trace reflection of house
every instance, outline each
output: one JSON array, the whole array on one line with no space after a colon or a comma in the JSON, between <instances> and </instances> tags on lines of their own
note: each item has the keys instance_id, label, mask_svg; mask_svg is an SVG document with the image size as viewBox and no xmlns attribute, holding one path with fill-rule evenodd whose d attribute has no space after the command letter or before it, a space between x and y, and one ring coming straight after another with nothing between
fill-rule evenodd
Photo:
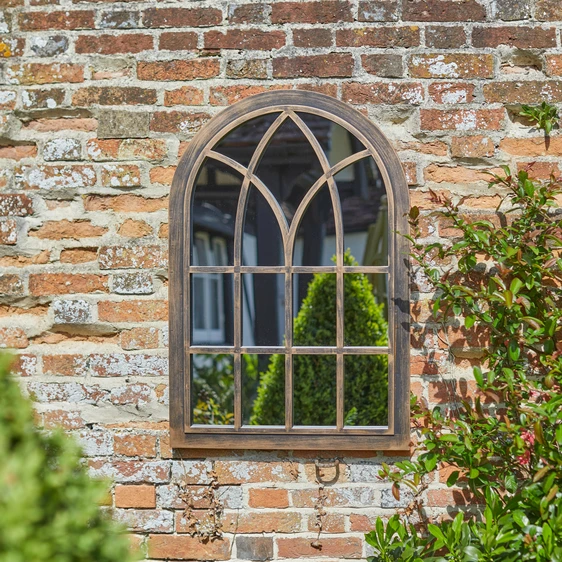
<instances>
[{"instance_id":1,"label":"reflection of house","mask_svg":"<svg viewBox=\"0 0 562 562\"><path fill-rule=\"evenodd\" d=\"M377 167L372 158L362 158L334 175L340 197L344 228L344 244L361 265L386 265L388 228L384 186ZM198 177L193 210L195 244L193 265L231 265L233 258L234 220L242 178L239 174L218 161L209 159ZM288 119L276 133L265 152L255 172L278 200L289 224L295 211L310 188L323 173L321 165L311 145L294 123ZM281 345L283 341L284 275L266 274L243 274L243 345ZM232 276L221 274L194 275L194 339L198 343L227 343L231 340ZM326 184L312 200L299 227L294 253L294 265L318 266L333 265L331 258L335 253L335 234L332 204ZM283 265L283 248L276 218L265 199L255 188L251 188L245 216L242 255L243 265L275 266ZM331 166L365 148L343 128L321 117L307 114L301 116L319 141ZM247 123L227 136L214 150L247 166L261 138L276 116L265 116ZM310 275L300 273L295 286L295 313L305 295ZM386 294L385 281L373 279L380 298Z\"/></svg>"}]
</instances>

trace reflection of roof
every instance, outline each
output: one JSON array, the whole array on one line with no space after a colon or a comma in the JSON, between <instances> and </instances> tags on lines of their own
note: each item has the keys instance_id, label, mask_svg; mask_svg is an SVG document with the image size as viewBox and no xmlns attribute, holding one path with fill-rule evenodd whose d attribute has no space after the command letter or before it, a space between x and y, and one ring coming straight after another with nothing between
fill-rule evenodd
<instances>
[{"instance_id":1,"label":"reflection of roof","mask_svg":"<svg viewBox=\"0 0 562 562\"><path fill-rule=\"evenodd\" d=\"M259 117L242 125L227 135L219 144L217 148L222 148L226 149L231 148L239 148L249 146L255 147L256 145L279 114L276 113ZM312 149L302 132L292 120L287 119L277 131L271 141L270 145L307 144ZM311 130L324 149L328 150L330 139L331 122L322 117L311 114L298 114Z\"/></svg>"},{"instance_id":2,"label":"reflection of roof","mask_svg":"<svg viewBox=\"0 0 562 562\"><path fill-rule=\"evenodd\" d=\"M223 234L227 237L234 237L234 222L233 217L229 214L224 213L219 209L209 203L205 202L202 204L193 204L193 222L196 230L210 231Z\"/></svg>"}]
</instances>

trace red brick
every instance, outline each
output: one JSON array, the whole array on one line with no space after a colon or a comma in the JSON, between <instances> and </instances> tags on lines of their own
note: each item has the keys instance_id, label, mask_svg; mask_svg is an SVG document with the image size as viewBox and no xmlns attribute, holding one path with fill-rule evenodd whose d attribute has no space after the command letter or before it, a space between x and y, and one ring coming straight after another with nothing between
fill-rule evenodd
<instances>
[{"instance_id":1,"label":"red brick","mask_svg":"<svg viewBox=\"0 0 562 562\"><path fill-rule=\"evenodd\" d=\"M164 106L185 105L203 105L203 92L198 88L190 86L185 86L174 90L168 90L164 92Z\"/></svg>"},{"instance_id":2,"label":"red brick","mask_svg":"<svg viewBox=\"0 0 562 562\"><path fill-rule=\"evenodd\" d=\"M342 514L329 513L321 517L322 532L329 533L345 533L345 516ZM317 516L315 515L309 515L307 525L309 531L313 532L319 529Z\"/></svg>"},{"instance_id":3,"label":"red brick","mask_svg":"<svg viewBox=\"0 0 562 562\"><path fill-rule=\"evenodd\" d=\"M267 23L267 19L265 13L265 4L230 4L228 8L228 21L232 24L238 23L239 24L260 24Z\"/></svg>"},{"instance_id":4,"label":"red brick","mask_svg":"<svg viewBox=\"0 0 562 562\"><path fill-rule=\"evenodd\" d=\"M413 55L410 60L409 67L410 76L417 78L487 78L493 77L494 67L494 59L492 55L479 55L464 53L452 53L443 54L435 53L433 54Z\"/></svg>"},{"instance_id":5,"label":"red brick","mask_svg":"<svg viewBox=\"0 0 562 562\"><path fill-rule=\"evenodd\" d=\"M35 296L66 294L101 292L108 292L108 279L106 275L86 274L52 273L51 274L42 273L29 275L29 289L31 294Z\"/></svg>"},{"instance_id":6,"label":"red brick","mask_svg":"<svg viewBox=\"0 0 562 562\"><path fill-rule=\"evenodd\" d=\"M230 543L228 539L221 539L203 542L197 538L184 535L149 535L148 542L148 557L155 559L180 560L226 560L230 559Z\"/></svg>"},{"instance_id":7,"label":"red brick","mask_svg":"<svg viewBox=\"0 0 562 562\"><path fill-rule=\"evenodd\" d=\"M289 507L288 491L284 489L266 488L251 488L249 491L249 501L248 505L253 508L284 508Z\"/></svg>"},{"instance_id":8,"label":"red brick","mask_svg":"<svg viewBox=\"0 0 562 562\"><path fill-rule=\"evenodd\" d=\"M186 81L200 79L206 79L218 76L220 69L219 59L214 58L207 59L179 60L150 62L140 61L137 66L137 73L140 80L168 81L172 80L177 81Z\"/></svg>"},{"instance_id":9,"label":"red brick","mask_svg":"<svg viewBox=\"0 0 562 562\"><path fill-rule=\"evenodd\" d=\"M483 182L488 183L491 177L486 173L490 171L489 168L483 169L476 169L459 166L452 166L448 164L431 164L425 168L424 174L425 180L429 182L441 183L472 184L478 182Z\"/></svg>"},{"instance_id":10,"label":"red brick","mask_svg":"<svg viewBox=\"0 0 562 562\"><path fill-rule=\"evenodd\" d=\"M138 87L97 87L91 86L79 90L75 92L72 98L72 103L77 106L88 107L95 104L104 105L149 105L156 104L157 100L157 96L155 90Z\"/></svg>"},{"instance_id":11,"label":"red brick","mask_svg":"<svg viewBox=\"0 0 562 562\"><path fill-rule=\"evenodd\" d=\"M379 27L381 28L370 27L351 29L341 29L336 32L336 45L339 47L374 47L381 48L412 47L420 45L420 29L416 26L408 26L394 27Z\"/></svg>"},{"instance_id":12,"label":"red brick","mask_svg":"<svg viewBox=\"0 0 562 562\"><path fill-rule=\"evenodd\" d=\"M153 233L152 227L145 222L140 220L127 219L119 228L117 233L121 236L137 238L146 236Z\"/></svg>"},{"instance_id":13,"label":"red brick","mask_svg":"<svg viewBox=\"0 0 562 562\"><path fill-rule=\"evenodd\" d=\"M115 488L115 506L119 508L135 508L148 509L156 507L156 497L155 486L151 485L117 485Z\"/></svg>"},{"instance_id":14,"label":"red brick","mask_svg":"<svg viewBox=\"0 0 562 562\"><path fill-rule=\"evenodd\" d=\"M98 302L98 317L101 322L143 322L166 321L168 317L168 305L167 301L146 300L130 300L121 302L107 301Z\"/></svg>"},{"instance_id":15,"label":"red brick","mask_svg":"<svg viewBox=\"0 0 562 562\"><path fill-rule=\"evenodd\" d=\"M153 49L153 38L151 35L136 33L130 33L119 35L83 35L78 37L75 46L76 53L90 53L107 54L130 53L138 53L144 51Z\"/></svg>"},{"instance_id":16,"label":"red brick","mask_svg":"<svg viewBox=\"0 0 562 562\"><path fill-rule=\"evenodd\" d=\"M59 240L67 238L72 238L77 239L101 236L109 230L105 227L91 225L91 221L83 220L70 221L65 219L60 221L47 221L41 226L35 230L30 231L29 235L35 237L44 239Z\"/></svg>"},{"instance_id":17,"label":"red brick","mask_svg":"<svg viewBox=\"0 0 562 562\"><path fill-rule=\"evenodd\" d=\"M18 327L2 327L0 330L0 348L7 348L22 349L27 347L29 343L28 339L23 329Z\"/></svg>"},{"instance_id":18,"label":"red brick","mask_svg":"<svg viewBox=\"0 0 562 562\"><path fill-rule=\"evenodd\" d=\"M536 162L532 161L530 162L518 162L517 165L518 170L525 170L529 172L533 178L541 180L548 180L553 174L555 178L561 177L562 173L556 161Z\"/></svg>"},{"instance_id":19,"label":"red brick","mask_svg":"<svg viewBox=\"0 0 562 562\"><path fill-rule=\"evenodd\" d=\"M271 50L278 49L284 46L286 41L284 32L280 31L240 30L233 29L224 32L218 31L210 31L205 33L204 40L205 49L215 49L266 50Z\"/></svg>"},{"instance_id":20,"label":"red brick","mask_svg":"<svg viewBox=\"0 0 562 562\"><path fill-rule=\"evenodd\" d=\"M342 100L350 103L362 105L367 104L419 104L423 102L423 86L419 83L399 82L393 83L381 82L367 84L357 83L349 83L343 84L342 91Z\"/></svg>"},{"instance_id":21,"label":"red brick","mask_svg":"<svg viewBox=\"0 0 562 562\"><path fill-rule=\"evenodd\" d=\"M467 39L466 32L462 26L429 26L426 28L425 37L426 45L431 48L446 49L453 49L465 46Z\"/></svg>"},{"instance_id":22,"label":"red brick","mask_svg":"<svg viewBox=\"0 0 562 562\"><path fill-rule=\"evenodd\" d=\"M167 166L165 167L155 167L151 169L149 175L151 183L156 184L171 185L177 166Z\"/></svg>"},{"instance_id":23,"label":"red brick","mask_svg":"<svg viewBox=\"0 0 562 562\"><path fill-rule=\"evenodd\" d=\"M220 86L211 88L209 102L212 105L230 105L247 97L261 93L266 91L270 91L285 88L282 86L264 86L242 85L236 85L232 86Z\"/></svg>"},{"instance_id":24,"label":"red brick","mask_svg":"<svg viewBox=\"0 0 562 562\"><path fill-rule=\"evenodd\" d=\"M484 129L489 130L502 130L505 114L504 109L439 110L437 109L421 109L420 112L422 130L456 130L463 131L480 130Z\"/></svg>"},{"instance_id":25,"label":"red brick","mask_svg":"<svg viewBox=\"0 0 562 562\"><path fill-rule=\"evenodd\" d=\"M0 222L0 245L13 245L17 243L18 236L17 225L16 220L12 219L6 219L1 221Z\"/></svg>"},{"instance_id":26,"label":"red brick","mask_svg":"<svg viewBox=\"0 0 562 562\"><path fill-rule=\"evenodd\" d=\"M97 260L97 249L93 248L78 248L74 249L65 249L61 251L60 258L60 263L85 263Z\"/></svg>"},{"instance_id":27,"label":"red brick","mask_svg":"<svg viewBox=\"0 0 562 562\"><path fill-rule=\"evenodd\" d=\"M9 83L25 85L67 82L74 83L84 82L84 74L82 66L76 64L62 63L26 63L8 66L6 70L6 74Z\"/></svg>"},{"instance_id":28,"label":"red brick","mask_svg":"<svg viewBox=\"0 0 562 562\"><path fill-rule=\"evenodd\" d=\"M474 27L472 34L472 42L473 46L478 48L485 47L497 47L500 45L506 45L524 49L529 48L544 49L556 46L556 33L555 28L537 28L525 26L512 26L508 27Z\"/></svg>"},{"instance_id":29,"label":"red brick","mask_svg":"<svg viewBox=\"0 0 562 562\"><path fill-rule=\"evenodd\" d=\"M114 446L115 454L133 457L151 458L156 456L156 437L150 434L128 433L123 434L116 434L114 437Z\"/></svg>"},{"instance_id":30,"label":"red brick","mask_svg":"<svg viewBox=\"0 0 562 562\"><path fill-rule=\"evenodd\" d=\"M451 145L451 153L453 157L460 158L477 158L490 157L494 155L495 149L494 143L490 138L479 135L474 136L460 137L453 137Z\"/></svg>"},{"instance_id":31,"label":"red brick","mask_svg":"<svg viewBox=\"0 0 562 562\"><path fill-rule=\"evenodd\" d=\"M559 22L562 18L562 6L558 0L537 0L535 10L535 18L540 21L548 21Z\"/></svg>"},{"instance_id":32,"label":"red brick","mask_svg":"<svg viewBox=\"0 0 562 562\"><path fill-rule=\"evenodd\" d=\"M82 10L64 11L49 10L45 11L36 11L19 14L19 26L22 31L62 30L95 29L95 12L91 10Z\"/></svg>"},{"instance_id":33,"label":"red brick","mask_svg":"<svg viewBox=\"0 0 562 562\"><path fill-rule=\"evenodd\" d=\"M530 157L543 156L562 157L562 137L552 137L546 142L543 135L538 137L522 138L505 138L500 143L500 150L512 155Z\"/></svg>"},{"instance_id":34,"label":"red brick","mask_svg":"<svg viewBox=\"0 0 562 562\"><path fill-rule=\"evenodd\" d=\"M102 186L113 187L138 187L141 185L140 170L138 166L122 164L123 165L105 164L101 171L101 182Z\"/></svg>"},{"instance_id":35,"label":"red brick","mask_svg":"<svg viewBox=\"0 0 562 562\"><path fill-rule=\"evenodd\" d=\"M150 130L157 132L180 133L188 134L196 132L210 119L210 115L202 112L163 111L157 111L152 114L152 118L150 124Z\"/></svg>"},{"instance_id":36,"label":"red brick","mask_svg":"<svg viewBox=\"0 0 562 562\"><path fill-rule=\"evenodd\" d=\"M312 91L333 97L338 97L338 88L337 84L330 83L318 84L297 84L296 89L299 90Z\"/></svg>"},{"instance_id":37,"label":"red brick","mask_svg":"<svg viewBox=\"0 0 562 562\"><path fill-rule=\"evenodd\" d=\"M126 350L147 349L155 348L159 347L158 336L158 330L155 328L141 328L137 327L121 332L120 337L120 344L122 348Z\"/></svg>"},{"instance_id":38,"label":"red brick","mask_svg":"<svg viewBox=\"0 0 562 562\"><path fill-rule=\"evenodd\" d=\"M184 8L152 8L144 11L143 16L143 24L147 27L154 28L163 27L174 27L178 28L191 27L200 27L220 25L222 21L222 14L221 10L213 8L196 8L192 9Z\"/></svg>"},{"instance_id":39,"label":"red brick","mask_svg":"<svg viewBox=\"0 0 562 562\"><path fill-rule=\"evenodd\" d=\"M273 77L280 78L317 77L321 78L336 77L352 77L354 63L351 54L347 53L331 53L333 54L307 56L285 57L273 59Z\"/></svg>"},{"instance_id":40,"label":"red brick","mask_svg":"<svg viewBox=\"0 0 562 562\"><path fill-rule=\"evenodd\" d=\"M351 6L349 2L335 0L322 0L324 1L300 2L277 2L273 3L272 8L271 19L272 23L307 23L311 24L320 23L324 23L349 22L353 20L351 12Z\"/></svg>"},{"instance_id":41,"label":"red brick","mask_svg":"<svg viewBox=\"0 0 562 562\"><path fill-rule=\"evenodd\" d=\"M40 132L56 132L66 130L83 131L87 132L96 131L99 122L93 118L47 118L30 121L26 128Z\"/></svg>"},{"instance_id":42,"label":"red brick","mask_svg":"<svg viewBox=\"0 0 562 562\"><path fill-rule=\"evenodd\" d=\"M312 29L297 29L293 30L293 44L297 47L313 48L328 47L332 45L332 31L328 29L318 28Z\"/></svg>"},{"instance_id":43,"label":"red brick","mask_svg":"<svg viewBox=\"0 0 562 562\"><path fill-rule=\"evenodd\" d=\"M474 21L483 21L486 17L486 12L484 7L475 0L403 0L402 5L402 19L405 21L415 21L436 22L459 21L465 22Z\"/></svg>"},{"instance_id":44,"label":"red brick","mask_svg":"<svg viewBox=\"0 0 562 562\"><path fill-rule=\"evenodd\" d=\"M562 101L562 81L536 81L509 81L488 83L484 87L484 97L487 102L515 103L532 104L537 102L537 100L545 100L556 103Z\"/></svg>"},{"instance_id":45,"label":"red brick","mask_svg":"<svg viewBox=\"0 0 562 562\"><path fill-rule=\"evenodd\" d=\"M117 212L125 212L129 213L136 212L154 212L168 208L168 196L157 198L146 198L140 195L125 194L123 195L111 196L97 195L85 196L84 201L84 209L87 211L106 211L111 210Z\"/></svg>"},{"instance_id":46,"label":"red brick","mask_svg":"<svg viewBox=\"0 0 562 562\"><path fill-rule=\"evenodd\" d=\"M233 513L226 515L224 523L224 530L227 532L240 533L292 533L299 532L301 528L301 514L287 510L283 512L268 511L245 513Z\"/></svg>"},{"instance_id":47,"label":"red brick","mask_svg":"<svg viewBox=\"0 0 562 562\"><path fill-rule=\"evenodd\" d=\"M475 85L471 83L445 82L434 82L429 85L428 90L430 96L436 103L448 105L450 104L469 103L473 101L474 97Z\"/></svg>"},{"instance_id":48,"label":"red brick","mask_svg":"<svg viewBox=\"0 0 562 562\"><path fill-rule=\"evenodd\" d=\"M165 32L160 35L159 44L159 49L162 50L178 51L183 50L193 50L197 49L198 35L193 32Z\"/></svg>"},{"instance_id":49,"label":"red brick","mask_svg":"<svg viewBox=\"0 0 562 562\"><path fill-rule=\"evenodd\" d=\"M164 159L167 154L167 148L166 141L158 139L90 139L86 144L86 151L89 157L93 160L99 161L110 160L149 160L156 161Z\"/></svg>"},{"instance_id":50,"label":"red brick","mask_svg":"<svg viewBox=\"0 0 562 562\"><path fill-rule=\"evenodd\" d=\"M27 195L19 194L0 194L0 216L21 216L21 217L29 215L33 213L33 204L31 199Z\"/></svg>"},{"instance_id":51,"label":"red brick","mask_svg":"<svg viewBox=\"0 0 562 562\"><path fill-rule=\"evenodd\" d=\"M357 559L362 557L362 539L355 537L348 537L344 538L322 538L320 542L322 547L317 549L310 544L314 541L309 538L278 538L278 558L291 558L295 559L304 558L320 558L324 557L339 558L348 558Z\"/></svg>"},{"instance_id":52,"label":"red brick","mask_svg":"<svg viewBox=\"0 0 562 562\"><path fill-rule=\"evenodd\" d=\"M427 490L427 505L431 507L446 507L463 505L467 505L473 503L477 503L476 499L471 494L469 490L465 490L450 488L445 489L431 490Z\"/></svg>"}]
</instances>

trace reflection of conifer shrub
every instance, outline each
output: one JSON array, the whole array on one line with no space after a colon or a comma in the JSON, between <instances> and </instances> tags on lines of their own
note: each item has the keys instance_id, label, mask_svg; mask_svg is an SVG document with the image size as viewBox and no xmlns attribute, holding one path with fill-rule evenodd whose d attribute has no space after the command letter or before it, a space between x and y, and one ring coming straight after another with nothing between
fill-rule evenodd
<instances>
[{"instance_id":1,"label":"reflection of conifer shrub","mask_svg":"<svg viewBox=\"0 0 562 562\"><path fill-rule=\"evenodd\" d=\"M89 479L86 468L81 461L79 447L60 431L41 433L34 427L32 409L20 393L17 383L9 377L9 357L2 356L0 363L0 560L18 562L126 562L131 560L127 538L120 534L120 528L100 510L99 503L107 494L107 484Z\"/></svg>"},{"instance_id":2,"label":"reflection of conifer shrub","mask_svg":"<svg viewBox=\"0 0 562 562\"><path fill-rule=\"evenodd\" d=\"M294 423L300 425L336 425L336 356L317 355L295 355L293 368L294 390ZM386 356L345 356L345 416L347 425L387 425L388 378L388 362ZM334 346L336 342L336 275L329 274L315 274L309 285L307 295L294 323L294 346ZM387 325L383 313L383 305L378 305L374 299L372 286L365 274L345 274L345 344L349 346L387 346ZM284 398L285 378L284 355L273 355L267 371L261 375L257 398L255 402L251 424L284 424ZM346 265L357 265L348 252L345 257Z\"/></svg>"}]
</instances>

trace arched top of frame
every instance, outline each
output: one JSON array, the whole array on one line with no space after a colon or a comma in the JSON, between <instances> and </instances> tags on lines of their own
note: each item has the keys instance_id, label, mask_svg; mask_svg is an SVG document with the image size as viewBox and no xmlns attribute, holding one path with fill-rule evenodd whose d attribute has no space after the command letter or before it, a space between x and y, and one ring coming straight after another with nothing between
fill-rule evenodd
<instances>
[{"instance_id":1,"label":"arched top of frame","mask_svg":"<svg viewBox=\"0 0 562 562\"><path fill-rule=\"evenodd\" d=\"M243 177L237 212L243 214L250 188L257 189L270 206L277 222L288 252L292 252L297 230L309 203L323 186L329 185L337 231L341 216L338 195L333 177L344 168L363 158L372 157L376 163L386 187L389 208L392 214L391 222L396 229L401 230L406 227L404 216L408 209L408 189L399 159L384 134L362 114L345 104L328 96L312 92L287 90L264 93L246 99L224 110L210 121L193 139L180 161L172 185L170 207L171 234L176 224L178 236L185 232L184 222L189 214L197 176L206 159L212 159L234 170ZM289 224L277 200L256 172L261 158L275 133L289 121L293 122L308 140L318 159L322 174L310 188L297 208ZM326 154L315 135L302 117L305 113L325 118L345 129L358 140L361 150L335 163L329 163ZM241 163L220 152L220 142L233 131L253 119L273 113L270 124L263 134L249 161ZM235 232L235 252L240 251L242 231L239 226ZM343 258L338 251L338 261ZM287 255L286 259L292 259L292 255Z\"/></svg>"}]
</instances>

